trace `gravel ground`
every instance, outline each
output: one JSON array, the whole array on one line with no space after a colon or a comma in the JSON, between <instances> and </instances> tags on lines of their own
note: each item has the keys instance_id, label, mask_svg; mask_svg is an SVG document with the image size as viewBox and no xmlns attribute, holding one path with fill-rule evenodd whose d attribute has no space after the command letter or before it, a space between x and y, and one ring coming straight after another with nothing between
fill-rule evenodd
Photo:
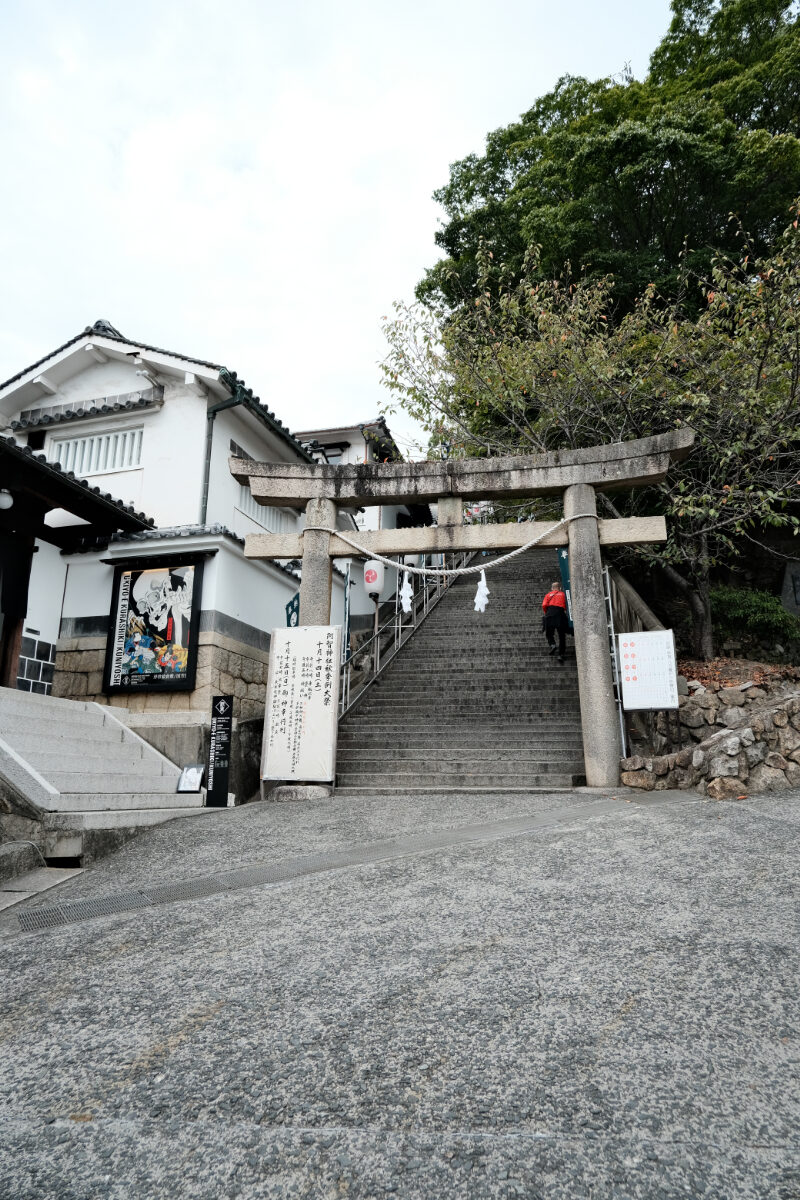
<instances>
[{"instance_id":1,"label":"gravel ground","mask_svg":"<svg viewBox=\"0 0 800 1200\"><path fill-rule=\"evenodd\" d=\"M311 805L264 805L175 823L152 832L57 891L59 897L97 894L428 831L453 829L453 845L258 887L13 937L2 945L0 1197L129 1200L133 1197L404 1197L461 1200L466 1197L796 1199L800 1196L797 894L800 792L723 804L665 792L656 805L598 797L596 813L585 811L589 796L375 799ZM498 838L496 822L523 814L552 815L574 801L575 818ZM458 828L482 821L494 832L459 844Z\"/></svg>"}]
</instances>

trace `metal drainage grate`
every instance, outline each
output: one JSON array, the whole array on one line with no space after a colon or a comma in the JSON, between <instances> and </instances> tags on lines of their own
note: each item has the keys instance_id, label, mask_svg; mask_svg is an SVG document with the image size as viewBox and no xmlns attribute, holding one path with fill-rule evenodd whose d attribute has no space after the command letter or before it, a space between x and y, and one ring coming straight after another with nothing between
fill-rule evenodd
<instances>
[{"instance_id":1,"label":"metal drainage grate","mask_svg":"<svg viewBox=\"0 0 800 1200\"><path fill-rule=\"evenodd\" d=\"M59 906L68 921L76 921L98 916L111 915L116 913L148 907L151 903L148 897L139 891L117 893L112 895L90 899L62 902Z\"/></svg>"},{"instance_id":2,"label":"metal drainage grate","mask_svg":"<svg viewBox=\"0 0 800 1200\"><path fill-rule=\"evenodd\" d=\"M157 886L146 890L146 894L154 905L187 899L197 899L217 894L225 890L225 886L215 877L190 880L183 883Z\"/></svg>"},{"instance_id":3,"label":"metal drainage grate","mask_svg":"<svg viewBox=\"0 0 800 1200\"><path fill-rule=\"evenodd\" d=\"M65 918L59 905L55 905L23 911L17 914L19 924L23 931L33 931L56 926L68 923L68 918Z\"/></svg>"}]
</instances>

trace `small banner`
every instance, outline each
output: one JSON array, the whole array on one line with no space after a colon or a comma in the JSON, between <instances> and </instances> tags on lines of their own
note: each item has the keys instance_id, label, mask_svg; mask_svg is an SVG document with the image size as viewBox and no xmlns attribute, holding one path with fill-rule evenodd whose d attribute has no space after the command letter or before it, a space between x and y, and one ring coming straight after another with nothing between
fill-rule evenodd
<instances>
[{"instance_id":1,"label":"small banner","mask_svg":"<svg viewBox=\"0 0 800 1200\"><path fill-rule=\"evenodd\" d=\"M569 632L573 632L573 618L570 581L569 557L567 549L561 549L558 553L558 562L562 585L566 597L567 605L567 615Z\"/></svg>"},{"instance_id":2,"label":"small banner","mask_svg":"<svg viewBox=\"0 0 800 1200\"><path fill-rule=\"evenodd\" d=\"M206 804L209 807L225 807L228 803L228 787L233 705L233 695L213 696L212 705Z\"/></svg>"},{"instance_id":3,"label":"small banner","mask_svg":"<svg viewBox=\"0 0 800 1200\"><path fill-rule=\"evenodd\" d=\"M286 613L286 623L287 627L296 627L299 622L300 594L299 592L285 605Z\"/></svg>"},{"instance_id":4,"label":"small banner","mask_svg":"<svg viewBox=\"0 0 800 1200\"><path fill-rule=\"evenodd\" d=\"M292 780L306 782L330 782L334 781L342 630L340 626L299 626L293 629L274 629L271 636L261 777L267 780Z\"/></svg>"}]
</instances>

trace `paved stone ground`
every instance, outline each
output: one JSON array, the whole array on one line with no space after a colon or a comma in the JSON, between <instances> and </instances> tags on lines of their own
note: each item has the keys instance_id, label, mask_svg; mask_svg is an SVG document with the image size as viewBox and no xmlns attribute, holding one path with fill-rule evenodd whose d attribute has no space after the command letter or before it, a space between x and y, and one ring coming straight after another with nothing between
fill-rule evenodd
<instances>
[{"instance_id":1,"label":"paved stone ground","mask_svg":"<svg viewBox=\"0 0 800 1200\"><path fill-rule=\"evenodd\" d=\"M105 895L126 889L451 828L453 844L389 857L263 886L18 935L4 916L0 1099L0 1197L129 1200L133 1197L401 1197L449 1200L487 1197L797 1199L800 1194L797 898L800 792L722 804L665 792L653 803L589 795L375 799L229 810L160 827L41 899ZM538 819L529 833L503 836L498 823L525 814ZM484 823L488 829L464 844L458 829Z\"/></svg>"}]
</instances>

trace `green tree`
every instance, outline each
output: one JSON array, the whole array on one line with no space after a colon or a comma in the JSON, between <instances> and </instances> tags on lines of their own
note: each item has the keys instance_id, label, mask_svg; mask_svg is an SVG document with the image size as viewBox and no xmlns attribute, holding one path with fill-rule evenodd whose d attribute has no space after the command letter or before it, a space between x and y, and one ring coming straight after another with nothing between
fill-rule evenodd
<instances>
[{"instance_id":1,"label":"green tree","mask_svg":"<svg viewBox=\"0 0 800 1200\"><path fill-rule=\"evenodd\" d=\"M738 258L717 257L705 285L692 284L703 296L703 312L689 316L680 293L671 305L648 287L622 319L614 320L616 293L611 278L542 279L539 258L532 254L520 273L496 266L491 250L479 250L477 286L454 309L446 300L396 307L395 319L386 325L390 349L382 370L392 397L427 428L433 446L446 442L452 455L473 456L538 452L639 438L687 424L696 431L695 451L656 487L601 496L612 515L664 513L670 538L657 552L639 551L666 573L691 610L695 654L713 656L710 591L713 570L720 562L731 563L770 527L797 528L800 496L800 236L795 219L768 258L760 259L742 237Z\"/></svg>"},{"instance_id":2,"label":"green tree","mask_svg":"<svg viewBox=\"0 0 800 1200\"><path fill-rule=\"evenodd\" d=\"M793 0L673 0L673 19L669 31L653 55L646 81L565 77L516 122L489 135L484 156L472 155L451 166L449 182L434 194L448 217L436 240L447 256L428 271L416 294L455 306L478 280L478 248L483 242L518 277L529 247L539 245L541 277L559 273L566 261L581 272L616 275L616 311L626 311L649 283L669 297L678 292L683 244L690 246L690 262L699 273L708 272L714 251L734 252L727 219L732 210L751 233L756 250L763 253L781 229L787 206L800 189L800 20Z\"/></svg>"}]
</instances>

